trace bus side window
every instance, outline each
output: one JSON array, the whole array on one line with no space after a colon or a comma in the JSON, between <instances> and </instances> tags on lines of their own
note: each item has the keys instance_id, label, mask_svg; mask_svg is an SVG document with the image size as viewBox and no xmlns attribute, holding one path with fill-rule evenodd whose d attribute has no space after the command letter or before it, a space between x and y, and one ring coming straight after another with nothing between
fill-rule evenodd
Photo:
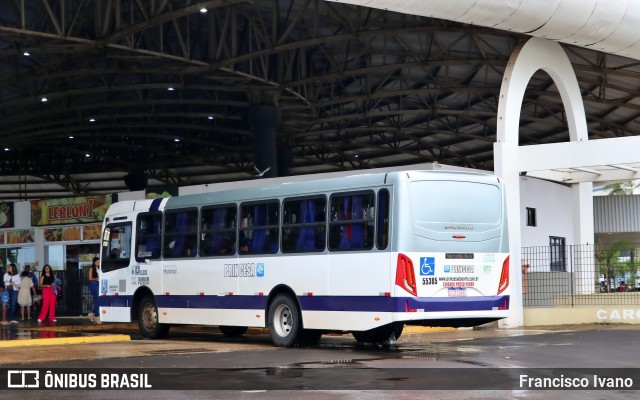
<instances>
[{"instance_id":1,"label":"bus side window","mask_svg":"<svg viewBox=\"0 0 640 400\"><path fill-rule=\"evenodd\" d=\"M137 260L152 259L156 259L160 257L160 244L161 240L160 231L162 216L161 212L150 213L140 214L138 217L136 231L136 251L135 256Z\"/></svg>"},{"instance_id":2,"label":"bus side window","mask_svg":"<svg viewBox=\"0 0 640 400\"><path fill-rule=\"evenodd\" d=\"M234 204L227 206L218 206L207 208L203 208L201 218L202 222L200 234L200 256L218 256L235 254L235 240L236 234L235 230L236 222L236 208Z\"/></svg>"},{"instance_id":3,"label":"bus side window","mask_svg":"<svg viewBox=\"0 0 640 400\"><path fill-rule=\"evenodd\" d=\"M324 251L326 238L324 229L326 217L326 198L322 197L316 198L304 198L286 199L284 203L285 214L283 223L282 238L282 252L313 252Z\"/></svg>"},{"instance_id":4,"label":"bus side window","mask_svg":"<svg viewBox=\"0 0 640 400\"><path fill-rule=\"evenodd\" d=\"M194 257L197 252L197 230L196 230L198 214L196 209L190 209L186 210L166 212L165 213L164 257L169 258Z\"/></svg>"},{"instance_id":5,"label":"bus side window","mask_svg":"<svg viewBox=\"0 0 640 400\"><path fill-rule=\"evenodd\" d=\"M241 207L241 213L243 216L239 233L241 242L239 248L241 254L273 254L278 252L278 232L279 224L278 217L279 203L277 200L250 204L243 204ZM248 248L245 252L245 239L247 243Z\"/></svg>"},{"instance_id":6,"label":"bus side window","mask_svg":"<svg viewBox=\"0 0 640 400\"><path fill-rule=\"evenodd\" d=\"M376 230L377 234L376 244L378 249L386 249L388 244L389 226L389 193L387 189L383 189L378 192L378 204L377 209Z\"/></svg>"},{"instance_id":7,"label":"bus side window","mask_svg":"<svg viewBox=\"0 0 640 400\"><path fill-rule=\"evenodd\" d=\"M373 246L373 230L368 226L373 221L368 215L370 209L373 202L373 195L370 191L365 193L341 194L332 196L331 201L332 218L329 235L330 241L329 245L331 250L358 250L371 249Z\"/></svg>"}]
</instances>

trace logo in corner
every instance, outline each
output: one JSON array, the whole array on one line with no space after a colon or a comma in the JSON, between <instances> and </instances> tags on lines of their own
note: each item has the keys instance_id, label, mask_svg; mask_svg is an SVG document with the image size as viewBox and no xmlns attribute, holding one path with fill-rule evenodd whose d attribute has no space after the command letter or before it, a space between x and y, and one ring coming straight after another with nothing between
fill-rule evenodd
<instances>
[{"instance_id":1,"label":"logo in corner","mask_svg":"<svg viewBox=\"0 0 640 400\"><path fill-rule=\"evenodd\" d=\"M39 388L40 384L39 379L39 370L7 370L7 388Z\"/></svg>"},{"instance_id":2,"label":"logo in corner","mask_svg":"<svg viewBox=\"0 0 640 400\"><path fill-rule=\"evenodd\" d=\"M256 263L256 277L264 277L264 263Z\"/></svg>"}]
</instances>

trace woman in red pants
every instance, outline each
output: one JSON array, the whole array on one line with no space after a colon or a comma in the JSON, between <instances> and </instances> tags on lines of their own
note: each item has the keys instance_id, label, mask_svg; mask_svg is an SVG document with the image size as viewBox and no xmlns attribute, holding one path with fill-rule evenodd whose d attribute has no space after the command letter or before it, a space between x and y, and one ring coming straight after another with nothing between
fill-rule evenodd
<instances>
[{"instance_id":1,"label":"woman in red pants","mask_svg":"<svg viewBox=\"0 0 640 400\"><path fill-rule=\"evenodd\" d=\"M43 268L39 282L39 286L42 290L43 306L40 314L38 318L39 323L43 322L49 313L49 322L56 322L55 315L55 310L57 297L53 288L56 277L54 274L50 265L46 264Z\"/></svg>"}]
</instances>

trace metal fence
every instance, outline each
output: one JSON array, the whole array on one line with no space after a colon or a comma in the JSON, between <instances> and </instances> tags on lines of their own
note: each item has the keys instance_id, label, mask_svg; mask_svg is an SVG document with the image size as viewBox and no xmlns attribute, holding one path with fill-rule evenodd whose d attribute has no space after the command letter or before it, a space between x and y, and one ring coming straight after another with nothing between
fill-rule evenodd
<instances>
[{"instance_id":1,"label":"metal fence","mask_svg":"<svg viewBox=\"0 0 640 400\"><path fill-rule=\"evenodd\" d=\"M618 244L608 246L594 245L564 245L529 247L522 247L522 276L523 306L528 307L540 307L598 305L640 305L640 245Z\"/></svg>"}]
</instances>

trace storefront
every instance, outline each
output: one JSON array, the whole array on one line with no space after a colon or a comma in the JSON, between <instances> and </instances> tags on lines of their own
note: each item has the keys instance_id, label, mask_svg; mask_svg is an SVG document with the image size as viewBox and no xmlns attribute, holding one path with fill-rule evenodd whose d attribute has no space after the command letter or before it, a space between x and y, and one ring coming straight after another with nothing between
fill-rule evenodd
<instances>
[{"instance_id":1,"label":"storefront","mask_svg":"<svg viewBox=\"0 0 640 400\"><path fill-rule=\"evenodd\" d=\"M21 273L28 264L39 274L45 264L50 264L57 277L63 281L62 295L57 304L57 315L86 315L91 308L93 300L86 286L87 269L91 264L93 257L99 255L101 224L107 209L112 202L112 195L39 200L28 202L0 203L0 267L4 273L8 263L15 263Z\"/></svg>"}]
</instances>

